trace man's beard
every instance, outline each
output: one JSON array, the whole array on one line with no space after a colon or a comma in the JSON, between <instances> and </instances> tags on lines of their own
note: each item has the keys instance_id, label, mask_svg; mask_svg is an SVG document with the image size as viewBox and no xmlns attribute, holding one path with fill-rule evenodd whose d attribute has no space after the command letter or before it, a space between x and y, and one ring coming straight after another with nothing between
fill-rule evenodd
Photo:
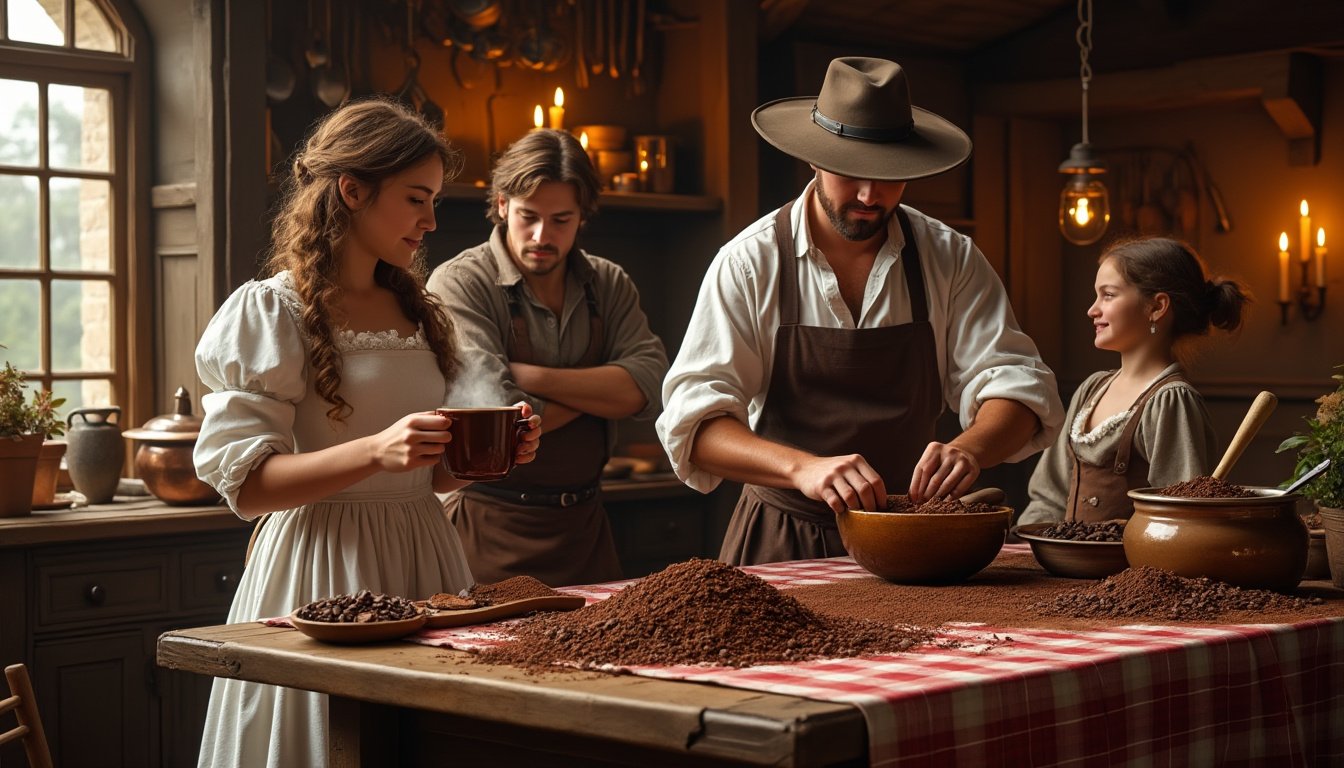
<instances>
[{"instance_id":1,"label":"man's beard","mask_svg":"<svg viewBox=\"0 0 1344 768\"><path fill-rule=\"evenodd\" d=\"M536 265L524 259L523 262L524 267L530 274L538 276L548 275L557 268L564 264L564 260L558 259L546 265ZM524 256L534 253L543 253L554 256L558 253L554 249L546 248L524 248Z\"/></svg>"},{"instance_id":2,"label":"man's beard","mask_svg":"<svg viewBox=\"0 0 1344 768\"><path fill-rule=\"evenodd\" d=\"M893 212L879 206L866 206L856 201L847 203L837 211L832 200L828 197L818 178L814 189L823 209L836 232L846 239L855 242L866 241L885 230ZM870 210L879 212L878 216L870 220L859 220L851 221L845 217L850 210Z\"/></svg>"}]
</instances>

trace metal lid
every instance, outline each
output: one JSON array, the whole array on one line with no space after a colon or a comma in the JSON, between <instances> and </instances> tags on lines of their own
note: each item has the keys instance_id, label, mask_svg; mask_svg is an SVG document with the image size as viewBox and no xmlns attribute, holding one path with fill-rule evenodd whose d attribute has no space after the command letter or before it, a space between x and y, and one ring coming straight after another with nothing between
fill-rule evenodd
<instances>
[{"instance_id":1,"label":"metal lid","mask_svg":"<svg viewBox=\"0 0 1344 768\"><path fill-rule=\"evenodd\" d=\"M125 437L138 440L162 442L194 442L198 437L202 422L201 418L193 415L191 399L185 388L179 387L175 394L175 412L154 417L145 423L141 428L128 430L123 433Z\"/></svg>"}]
</instances>

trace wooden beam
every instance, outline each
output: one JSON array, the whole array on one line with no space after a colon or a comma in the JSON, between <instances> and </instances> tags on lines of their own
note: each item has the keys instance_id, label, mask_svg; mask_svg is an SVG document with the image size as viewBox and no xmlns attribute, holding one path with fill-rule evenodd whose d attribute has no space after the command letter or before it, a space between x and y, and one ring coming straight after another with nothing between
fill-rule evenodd
<instances>
[{"instance_id":1,"label":"wooden beam","mask_svg":"<svg viewBox=\"0 0 1344 768\"><path fill-rule=\"evenodd\" d=\"M1303 53L1279 53L1197 60L1166 67L1094 76L1089 91L1089 112L1098 114L1161 110L1258 98L1289 142L1290 165L1316 164L1319 154L1322 84L1320 60ZM972 95L976 114L1024 117L1067 117L1080 111L1080 85L1076 78L1058 80L989 84L977 87Z\"/></svg>"}]
</instances>

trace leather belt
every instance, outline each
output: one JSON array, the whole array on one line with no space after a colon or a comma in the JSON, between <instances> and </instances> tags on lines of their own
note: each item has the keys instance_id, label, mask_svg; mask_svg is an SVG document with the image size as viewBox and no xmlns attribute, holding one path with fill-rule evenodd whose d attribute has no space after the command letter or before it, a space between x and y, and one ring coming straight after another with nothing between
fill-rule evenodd
<instances>
[{"instance_id":1,"label":"leather belt","mask_svg":"<svg viewBox=\"0 0 1344 768\"><path fill-rule=\"evenodd\" d=\"M595 497L600 489L600 485L596 483L573 491L550 492L540 491L520 491L492 486L486 483L476 483L465 490L469 493L477 493L506 500L512 503L529 506L545 506L567 508L589 500Z\"/></svg>"}]
</instances>

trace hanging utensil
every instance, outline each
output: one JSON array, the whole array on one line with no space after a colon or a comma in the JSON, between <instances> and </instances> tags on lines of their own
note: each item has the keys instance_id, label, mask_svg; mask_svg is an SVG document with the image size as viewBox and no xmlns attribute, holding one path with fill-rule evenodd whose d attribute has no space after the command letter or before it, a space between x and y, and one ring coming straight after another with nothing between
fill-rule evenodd
<instances>
[{"instance_id":1,"label":"hanging utensil","mask_svg":"<svg viewBox=\"0 0 1344 768\"><path fill-rule=\"evenodd\" d=\"M604 23L606 13L605 6L608 0L593 0L594 34L594 51L590 68L592 74L599 75L605 71L605 59L604 42L605 38Z\"/></svg>"},{"instance_id":2,"label":"hanging utensil","mask_svg":"<svg viewBox=\"0 0 1344 768\"><path fill-rule=\"evenodd\" d=\"M618 53L617 48L618 37L617 30L617 4L620 0L607 0L607 39L608 61L608 73L613 79L619 77L619 68L617 60Z\"/></svg>"},{"instance_id":3,"label":"hanging utensil","mask_svg":"<svg viewBox=\"0 0 1344 768\"><path fill-rule=\"evenodd\" d=\"M268 56L266 63L266 83L265 90L268 101L272 104L277 104L286 100L292 95L296 80L294 70L285 59L272 51ZM266 6L266 34L267 50L271 51L272 6L269 1Z\"/></svg>"},{"instance_id":4,"label":"hanging utensil","mask_svg":"<svg viewBox=\"0 0 1344 768\"><path fill-rule=\"evenodd\" d=\"M633 67L631 73L633 94L637 96L644 92L644 83L642 75L642 63L644 55L644 45L646 9L646 0L636 0L635 37L635 55Z\"/></svg>"},{"instance_id":5,"label":"hanging utensil","mask_svg":"<svg viewBox=\"0 0 1344 768\"><path fill-rule=\"evenodd\" d=\"M344 102L349 96L349 77L330 56L328 62L317 70L313 79L313 89L315 97L329 108L335 108ZM327 40L333 40L332 31L332 17L331 0L326 0ZM348 24L345 31L348 39Z\"/></svg>"},{"instance_id":6,"label":"hanging utensil","mask_svg":"<svg viewBox=\"0 0 1344 768\"><path fill-rule=\"evenodd\" d=\"M589 77L588 64L586 55L587 49L585 18L585 0L577 0L575 7L575 18L574 31L576 64L575 77L576 85L579 89L586 90L589 86Z\"/></svg>"},{"instance_id":7,"label":"hanging utensil","mask_svg":"<svg viewBox=\"0 0 1344 768\"><path fill-rule=\"evenodd\" d=\"M629 0L619 0L620 4L619 59L619 69L618 74L629 74L629 30L631 18L630 4Z\"/></svg>"},{"instance_id":8,"label":"hanging utensil","mask_svg":"<svg viewBox=\"0 0 1344 768\"><path fill-rule=\"evenodd\" d=\"M1213 478L1224 481L1246 448L1272 413L1277 405L1277 399L1271 392L1263 391L1257 395L1217 467L1212 474Z\"/></svg>"},{"instance_id":9,"label":"hanging utensil","mask_svg":"<svg viewBox=\"0 0 1344 768\"><path fill-rule=\"evenodd\" d=\"M311 70L327 65L330 57L328 44L321 32L315 12L315 0L309 0L308 7L308 21L312 34L312 38L309 46L305 51L305 57ZM327 9L328 13L327 24L328 32L330 27L330 5Z\"/></svg>"}]
</instances>

